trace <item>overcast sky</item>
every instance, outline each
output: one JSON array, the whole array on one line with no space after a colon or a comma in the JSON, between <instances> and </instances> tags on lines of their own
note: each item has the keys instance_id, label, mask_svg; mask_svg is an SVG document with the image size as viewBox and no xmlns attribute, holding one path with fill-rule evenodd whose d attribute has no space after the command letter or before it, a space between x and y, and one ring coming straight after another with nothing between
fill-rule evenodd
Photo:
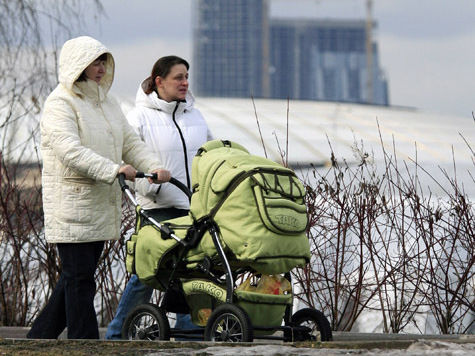
<instances>
[{"instance_id":1,"label":"overcast sky","mask_svg":"<svg viewBox=\"0 0 475 356\"><path fill-rule=\"evenodd\" d=\"M373 16L378 25L374 36L379 45L381 66L388 79L391 105L411 106L428 111L460 115L470 118L475 108L475 0L373 0ZM112 52L116 60L117 69L113 92L133 98L140 81L148 75L155 60L164 55L175 54L191 60L192 48L192 0L157 1L143 0L102 0L106 13L97 23L91 23L85 32L103 42ZM271 17L310 18L334 18L365 19L365 0L271 0Z\"/></svg>"}]
</instances>

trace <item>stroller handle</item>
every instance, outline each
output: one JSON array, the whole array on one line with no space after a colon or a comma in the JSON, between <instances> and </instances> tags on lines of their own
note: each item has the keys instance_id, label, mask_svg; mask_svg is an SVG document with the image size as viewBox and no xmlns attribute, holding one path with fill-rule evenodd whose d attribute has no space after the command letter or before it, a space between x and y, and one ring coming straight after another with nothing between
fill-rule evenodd
<instances>
[{"instance_id":1,"label":"stroller handle","mask_svg":"<svg viewBox=\"0 0 475 356\"><path fill-rule=\"evenodd\" d=\"M169 183L173 184L174 185L178 188L187 196L190 201L192 193L188 187L178 180L172 177L171 177L169 181ZM120 185L122 192L126 191L130 187L126 184L125 179L125 174L121 173L118 176L119 185ZM156 179L157 177L156 173L152 173L136 172L136 178L149 178Z\"/></svg>"},{"instance_id":2,"label":"stroller handle","mask_svg":"<svg viewBox=\"0 0 475 356\"><path fill-rule=\"evenodd\" d=\"M163 225L152 217L148 215L144 209L140 209L140 214L144 216L150 220L155 226L159 228L162 233L169 237L166 238L172 238L184 246L188 246L188 243L174 234L172 230L166 225ZM136 208L138 207L138 203L125 181L125 173L121 173L117 176L122 192L125 193ZM171 177L168 183L171 183L177 187L185 193L190 201L192 193L186 186L175 178ZM157 175L153 173L136 172L135 178L149 178L156 179Z\"/></svg>"}]
</instances>

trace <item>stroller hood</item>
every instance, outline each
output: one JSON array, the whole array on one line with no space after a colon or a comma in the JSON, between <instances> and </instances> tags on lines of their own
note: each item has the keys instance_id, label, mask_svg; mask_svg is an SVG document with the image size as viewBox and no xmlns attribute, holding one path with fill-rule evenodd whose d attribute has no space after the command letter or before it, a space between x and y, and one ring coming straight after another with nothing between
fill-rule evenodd
<instances>
[{"instance_id":1,"label":"stroller hood","mask_svg":"<svg viewBox=\"0 0 475 356\"><path fill-rule=\"evenodd\" d=\"M305 188L293 171L265 158L252 155L241 145L227 141L214 140L203 145L193 161L192 172L194 193L192 197L190 212L195 220L208 216L214 220L219 228L223 245L234 255L237 260L263 273L284 273L297 266L303 266L309 261L310 255L309 241L306 235L307 215L304 199ZM214 244L206 234L199 245L206 255L213 255L215 249Z\"/></svg>"}]
</instances>

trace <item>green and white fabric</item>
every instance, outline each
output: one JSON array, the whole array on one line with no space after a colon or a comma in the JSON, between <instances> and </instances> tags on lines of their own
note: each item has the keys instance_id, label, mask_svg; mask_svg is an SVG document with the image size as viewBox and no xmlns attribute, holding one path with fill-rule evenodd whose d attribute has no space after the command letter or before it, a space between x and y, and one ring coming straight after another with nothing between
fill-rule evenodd
<instances>
[{"instance_id":1,"label":"green and white fabric","mask_svg":"<svg viewBox=\"0 0 475 356\"><path fill-rule=\"evenodd\" d=\"M232 268L249 267L260 273L270 274L285 273L298 266L303 266L309 261L310 255L309 241L306 235L307 215L304 199L305 188L292 170L265 158L252 155L241 145L227 141L214 140L207 143L201 147L192 163L192 178L193 192L189 216L168 221L171 227L180 238L184 238L193 222L208 218L213 219L218 227L220 239ZM174 239L163 240L155 227L146 225L132 237L129 261L135 253L135 271L130 263L129 272L137 273L141 280L159 289L158 275L173 266L181 248ZM209 233L205 233L198 246L187 252L183 258L191 269L206 256L216 261L217 254L215 246Z\"/></svg>"}]
</instances>

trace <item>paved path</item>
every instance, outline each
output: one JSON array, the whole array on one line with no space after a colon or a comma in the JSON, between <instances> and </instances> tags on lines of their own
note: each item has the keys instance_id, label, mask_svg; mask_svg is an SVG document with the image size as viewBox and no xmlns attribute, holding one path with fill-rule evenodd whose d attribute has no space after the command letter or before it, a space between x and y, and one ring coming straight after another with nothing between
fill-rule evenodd
<instances>
[{"instance_id":1,"label":"paved path","mask_svg":"<svg viewBox=\"0 0 475 356\"><path fill-rule=\"evenodd\" d=\"M267 356L276 355L291 356L295 355L304 356L336 356L352 354L365 355L416 356L426 355L431 356L470 356L475 355L475 335L411 335L334 332L334 341L321 343L313 342L287 343L283 344L279 341L273 341L257 340L252 343L224 344L226 343L165 341L159 342L133 341L77 340L67 340L63 337L59 340L30 340L25 338L29 328L17 327L0 327L0 355L31 355L35 356L54 355L82 356L87 355L103 356L112 354L117 355L155 356L164 355L201 355L219 356L236 355L262 355ZM106 328L100 328L101 338L105 333Z\"/></svg>"},{"instance_id":2,"label":"paved path","mask_svg":"<svg viewBox=\"0 0 475 356\"><path fill-rule=\"evenodd\" d=\"M354 342L365 341L398 340L405 341L412 341L424 339L425 340L442 340L446 341L461 340L470 340L475 343L475 335L431 335L409 334L389 334L367 333L341 332L333 332L334 341L350 341ZM28 327L0 327L0 338L4 338L21 339L26 338L26 335L29 329ZM99 328L100 338L103 339L107 328ZM66 332L63 332L59 339L66 339Z\"/></svg>"}]
</instances>

